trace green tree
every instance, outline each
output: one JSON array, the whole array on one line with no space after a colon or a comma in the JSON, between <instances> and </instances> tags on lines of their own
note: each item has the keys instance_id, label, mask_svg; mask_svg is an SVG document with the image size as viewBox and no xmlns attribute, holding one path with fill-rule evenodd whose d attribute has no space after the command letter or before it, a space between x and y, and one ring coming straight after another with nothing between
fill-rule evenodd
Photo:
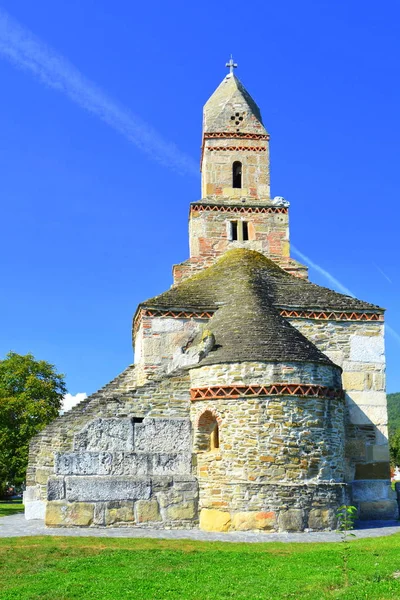
<instances>
[{"instance_id":1,"label":"green tree","mask_svg":"<svg viewBox=\"0 0 400 600\"><path fill-rule=\"evenodd\" d=\"M400 465L400 429L390 435L389 438L390 457L390 461L393 467Z\"/></svg>"},{"instance_id":2,"label":"green tree","mask_svg":"<svg viewBox=\"0 0 400 600\"><path fill-rule=\"evenodd\" d=\"M6 485L21 485L25 479L28 458L29 444L32 437L58 416L63 397L66 392L64 375L57 373L54 365L42 360L37 361L32 354L22 355L10 352L5 359L0 361L0 489Z\"/></svg>"}]
</instances>

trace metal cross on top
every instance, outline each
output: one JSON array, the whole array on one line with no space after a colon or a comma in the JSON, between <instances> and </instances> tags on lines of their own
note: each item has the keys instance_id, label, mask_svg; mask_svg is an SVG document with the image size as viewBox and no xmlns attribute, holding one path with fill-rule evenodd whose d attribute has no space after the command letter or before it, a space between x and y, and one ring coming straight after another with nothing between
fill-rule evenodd
<instances>
[{"instance_id":1,"label":"metal cross on top","mask_svg":"<svg viewBox=\"0 0 400 600\"><path fill-rule=\"evenodd\" d=\"M234 71L235 70L233 69L238 67L237 62L236 64L233 60L232 54L229 61L229 62L226 63L226 68L227 66L230 70L230 74L233 74Z\"/></svg>"}]
</instances>

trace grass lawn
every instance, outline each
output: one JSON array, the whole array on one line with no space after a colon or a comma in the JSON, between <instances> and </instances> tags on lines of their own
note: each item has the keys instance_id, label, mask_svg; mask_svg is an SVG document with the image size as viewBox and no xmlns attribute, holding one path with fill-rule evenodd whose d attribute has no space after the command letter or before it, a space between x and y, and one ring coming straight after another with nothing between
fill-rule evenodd
<instances>
[{"instance_id":1,"label":"grass lawn","mask_svg":"<svg viewBox=\"0 0 400 600\"><path fill-rule=\"evenodd\" d=\"M400 534L388 537L351 541L349 565L349 586L344 586L341 552L343 544L338 543L298 544L273 543L267 544L246 544L168 540L47 537L0 538L0 600L70 600L74 599L201 600L258 599L263 600L300 599L367 599L380 600L400 598L400 550Z\"/></svg>"},{"instance_id":2,"label":"grass lawn","mask_svg":"<svg viewBox=\"0 0 400 600\"><path fill-rule=\"evenodd\" d=\"M22 501L6 502L0 501L0 517L7 516L14 514L19 513L24 511L24 507L22 503Z\"/></svg>"}]
</instances>

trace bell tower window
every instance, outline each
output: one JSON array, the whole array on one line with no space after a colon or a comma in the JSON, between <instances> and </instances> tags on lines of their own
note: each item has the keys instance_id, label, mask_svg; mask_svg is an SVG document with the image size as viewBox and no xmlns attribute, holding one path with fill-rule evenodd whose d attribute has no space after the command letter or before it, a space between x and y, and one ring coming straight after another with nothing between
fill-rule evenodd
<instances>
[{"instance_id":1,"label":"bell tower window","mask_svg":"<svg viewBox=\"0 0 400 600\"><path fill-rule=\"evenodd\" d=\"M230 239L233 241L237 241L238 239L238 222L236 221L231 221L230 224Z\"/></svg>"},{"instance_id":2,"label":"bell tower window","mask_svg":"<svg viewBox=\"0 0 400 600\"><path fill-rule=\"evenodd\" d=\"M233 163L232 172L232 181L233 179L232 187L235 188L242 188L242 164L240 161L236 161Z\"/></svg>"},{"instance_id":3,"label":"bell tower window","mask_svg":"<svg viewBox=\"0 0 400 600\"><path fill-rule=\"evenodd\" d=\"M229 221L228 239L231 241L249 241L249 223L246 221Z\"/></svg>"},{"instance_id":4,"label":"bell tower window","mask_svg":"<svg viewBox=\"0 0 400 600\"><path fill-rule=\"evenodd\" d=\"M248 231L248 222L244 221L242 221L242 237L243 241L247 241L249 240Z\"/></svg>"}]
</instances>

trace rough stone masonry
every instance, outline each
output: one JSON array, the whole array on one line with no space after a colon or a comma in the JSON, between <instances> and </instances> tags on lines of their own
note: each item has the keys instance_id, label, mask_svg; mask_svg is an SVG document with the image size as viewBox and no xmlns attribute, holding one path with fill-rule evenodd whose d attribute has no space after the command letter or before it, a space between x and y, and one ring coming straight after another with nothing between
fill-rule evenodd
<instances>
[{"instance_id":1,"label":"rough stone masonry","mask_svg":"<svg viewBox=\"0 0 400 600\"><path fill-rule=\"evenodd\" d=\"M174 267L174 283L168 291L140 304L133 319L134 363L108 385L53 422L31 441L25 501L27 519L44 519L48 526L64 527L75 526L193 528L215 531L243 530L278 531L328 530L335 527L337 507L344 502L356 504L361 519L393 519L398 517L398 504L390 485L385 384L384 311L379 307L308 282L307 268L290 257L288 215L289 203L280 197L270 198L269 137L258 106L234 74L229 72L204 107L202 155L202 198L189 206L190 259Z\"/></svg>"}]
</instances>

